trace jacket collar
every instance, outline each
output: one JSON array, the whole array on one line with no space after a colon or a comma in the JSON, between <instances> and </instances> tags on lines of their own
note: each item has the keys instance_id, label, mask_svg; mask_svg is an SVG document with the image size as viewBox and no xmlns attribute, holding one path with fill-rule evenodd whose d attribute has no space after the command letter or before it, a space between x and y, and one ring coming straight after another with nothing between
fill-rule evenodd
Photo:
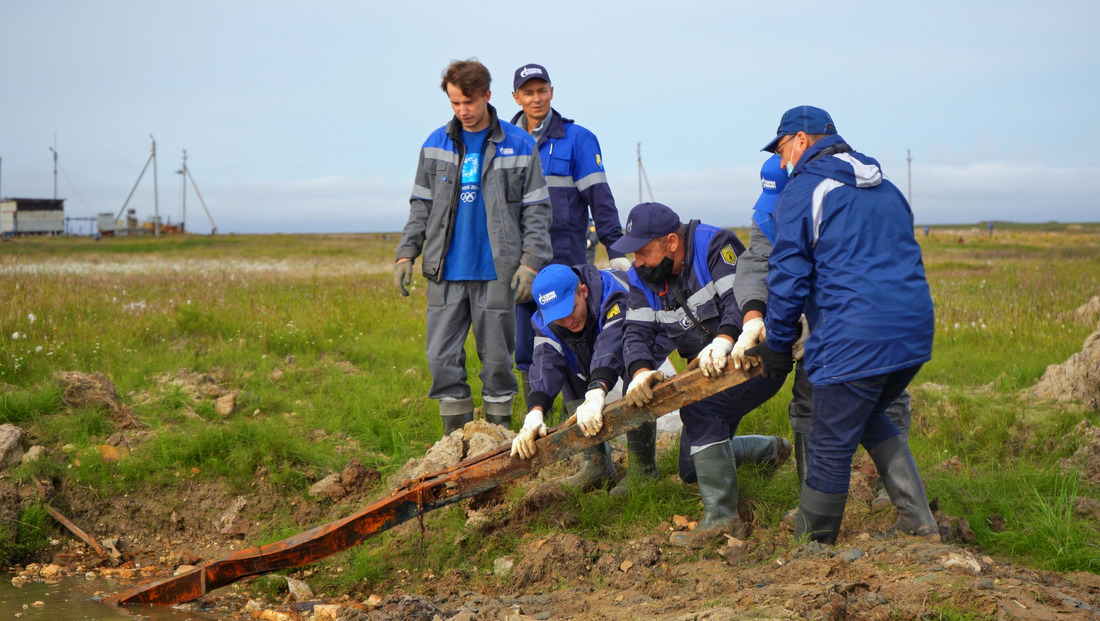
<instances>
[{"instance_id":1,"label":"jacket collar","mask_svg":"<svg viewBox=\"0 0 1100 621\"><path fill-rule=\"evenodd\" d=\"M489 129L486 140L490 142L499 143L503 141L504 135L496 110L491 104L487 104L488 111L490 116L488 129ZM453 140L460 143L463 129L461 123L456 117L452 117L451 121L447 125L447 135Z\"/></svg>"},{"instance_id":2,"label":"jacket collar","mask_svg":"<svg viewBox=\"0 0 1100 621\"><path fill-rule=\"evenodd\" d=\"M556 139L565 137L565 124L571 124L575 122L571 119L565 118L555 109L551 107L551 110L548 128L539 139L537 144L540 146L549 138L554 138ZM518 124L524 117L524 112L521 110L512 117L510 122L515 125L526 131L526 126Z\"/></svg>"}]
</instances>

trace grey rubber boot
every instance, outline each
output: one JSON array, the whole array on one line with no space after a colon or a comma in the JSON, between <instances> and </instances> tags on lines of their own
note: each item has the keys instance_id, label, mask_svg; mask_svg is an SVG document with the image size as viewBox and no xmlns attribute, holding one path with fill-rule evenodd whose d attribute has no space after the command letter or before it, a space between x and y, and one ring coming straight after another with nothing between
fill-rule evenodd
<instances>
[{"instance_id":1,"label":"grey rubber boot","mask_svg":"<svg viewBox=\"0 0 1100 621\"><path fill-rule=\"evenodd\" d=\"M736 463L739 467L746 464L755 464L760 466L760 473L767 477L774 476L779 467L786 463L792 453L793 448L791 442L779 436L745 435L731 438Z\"/></svg>"},{"instance_id":2,"label":"grey rubber boot","mask_svg":"<svg viewBox=\"0 0 1100 621\"><path fill-rule=\"evenodd\" d=\"M485 417L487 422L501 426L510 430L512 414L512 407L513 399L503 402L496 402L484 401L484 407Z\"/></svg>"},{"instance_id":3,"label":"grey rubber boot","mask_svg":"<svg viewBox=\"0 0 1100 621\"><path fill-rule=\"evenodd\" d=\"M843 517L848 494L825 494L814 490L803 484L796 519L794 535L796 541L806 538L813 541L830 545L835 545Z\"/></svg>"},{"instance_id":4,"label":"grey rubber boot","mask_svg":"<svg viewBox=\"0 0 1100 621\"><path fill-rule=\"evenodd\" d=\"M880 475L878 478L875 490L876 495L871 504L870 511L874 513L886 511L894 507L885 486L884 478ZM902 397L905 397L906 408L908 405L908 395L904 392L889 408L894 408L896 404L902 401ZM908 429L902 431L902 439L908 444ZM898 423L891 413L891 419ZM892 410L888 409L888 415Z\"/></svg>"},{"instance_id":5,"label":"grey rubber boot","mask_svg":"<svg viewBox=\"0 0 1100 621\"><path fill-rule=\"evenodd\" d=\"M631 492L659 479L660 475L655 459L656 437L656 422L650 422L643 425L626 433L629 461L627 475L609 493L614 496L623 496Z\"/></svg>"},{"instance_id":6,"label":"grey rubber boot","mask_svg":"<svg viewBox=\"0 0 1100 621\"><path fill-rule=\"evenodd\" d=\"M939 528L927 502L926 492L918 470L908 445L902 436L897 436L880 443L868 451L883 481L892 503L898 510L898 521L888 529L887 534L901 532L939 540Z\"/></svg>"},{"instance_id":7,"label":"grey rubber boot","mask_svg":"<svg viewBox=\"0 0 1100 621\"><path fill-rule=\"evenodd\" d=\"M746 539L746 529L738 514L737 505L739 491L737 474L731 442L724 442L706 448L692 455L698 480L699 489L703 504L703 517L694 530L674 532L670 537L670 544L683 547L697 548L705 545L721 534L728 534L740 539Z\"/></svg>"},{"instance_id":8,"label":"grey rubber boot","mask_svg":"<svg viewBox=\"0 0 1100 621\"><path fill-rule=\"evenodd\" d=\"M605 441L584 451L582 465L580 469L573 475L556 480L558 484L573 487L578 487L586 491L591 489L608 487L614 482L616 471L612 460L609 442Z\"/></svg>"},{"instance_id":9,"label":"grey rubber boot","mask_svg":"<svg viewBox=\"0 0 1100 621\"><path fill-rule=\"evenodd\" d=\"M794 432L794 455L796 470L800 487L805 481L810 456L808 442L808 434L796 432ZM793 528L796 526L797 514L797 507L786 512L782 518L782 522Z\"/></svg>"},{"instance_id":10,"label":"grey rubber boot","mask_svg":"<svg viewBox=\"0 0 1100 621\"><path fill-rule=\"evenodd\" d=\"M455 431L462 428L465 424L473 420L473 401L470 397L462 399L440 399L439 404L440 413L443 423L443 436L445 437Z\"/></svg>"}]
</instances>

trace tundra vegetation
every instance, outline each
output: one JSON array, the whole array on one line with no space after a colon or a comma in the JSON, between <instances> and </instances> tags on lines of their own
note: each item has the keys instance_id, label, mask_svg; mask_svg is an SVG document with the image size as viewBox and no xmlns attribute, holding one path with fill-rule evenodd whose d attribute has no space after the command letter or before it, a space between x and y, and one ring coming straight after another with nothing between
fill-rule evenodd
<instances>
[{"instance_id":1,"label":"tundra vegetation","mask_svg":"<svg viewBox=\"0 0 1100 621\"><path fill-rule=\"evenodd\" d=\"M426 395L430 379L424 357L425 280L416 274L409 299L398 295L390 282L394 234L130 238L29 238L0 244L0 421L26 430L26 444L45 447L43 458L8 466L8 481L25 489L45 486L52 491L4 496L11 518L0 524L0 564L10 565L48 557L48 540L63 533L40 506L47 500L92 531L114 499L148 497L162 511L129 512L121 531L165 534L168 512L188 516L188 490L205 485L225 498L266 496L247 511L253 524L236 542L237 548L269 543L348 514L386 492L395 474L439 439L441 427L435 404ZM1074 510L1080 500L1100 500L1100 486L1081 469L1062 466L1087 439L1077 431L1082 421L1100 425L1094 406L1037 398L1031 390L1049 365L1066 362L1097 327L1098 317L1076 318L1073 311L1100 293L1100 225L998 225L992 238L984 225L933 227L929 237L917 231L936 308L934 355L911 386L914 410L911 443L930 495L941 513L966 519L983 553L1041 570L1100 572L1098 518ZM426 584L432 577L455 571L472 582L494 580L493 561L516 552L519 542L565 532L589 540L623 542L651 534L675 515L698 516L698 491L676 479L675 450L665 450L660 482L620 502L602 493L565 492L554 509L534 513L517 528L490 530L468 526L469 507L461 504L426 515L422 535L415 521L320 563L311 572L314 589L329 593L368 593L401 577L407 589ZM757 531L781 533L780 516L798 502L795 470L788 464L774 478L743 471L741 497L751 504ZM308 496L309 486L354 459L382 475L351 504ZM743 421L740 433L791 435L786 415L790 382L781 394ZM113 384L117 401L75 399L61 378L75 372ZM525 485L503 489L497 501L507 508L521 501ZM478 395L476 352L467 344L471 384ZM108 437L123 435L121 456L104 452ZM219 411L212 394L234 396L230 412ZM522 422L522 405L517 401L513 428Z\"/></svg>"}]
</instances>

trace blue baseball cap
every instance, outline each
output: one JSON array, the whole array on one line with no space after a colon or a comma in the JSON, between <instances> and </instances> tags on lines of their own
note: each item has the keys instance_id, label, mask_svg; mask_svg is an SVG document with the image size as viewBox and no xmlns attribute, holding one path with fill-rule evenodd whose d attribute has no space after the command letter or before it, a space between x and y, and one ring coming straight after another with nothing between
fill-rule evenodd
<instances>
[{"instance_id":1,"label":"blue baseball cap","mask_svg":"<svg viewBox=\"0 0 1100 621\"><path fill-rule=\"evenodd\" d=\"M654 239L665 236L678 230L681 224L679 216L671 209L664 204L653 202L637 204L629 214L623 236L610 246L612 250L625 254L635 252Z\"/></svg>"},{"instance_id":2,"label":"blue baseball cap","mask_svg":"<svg viewBox=\"0 0 1100 621\"><path fill-rule=\"evenodd\" d=\"M778 128L776 137L764 147L761 151L774 152L779 140L784 136L796 134L801 131L807 134L836 134L837 130L829 114L824 110L816 107L803 105L793 108L785 112L782 117Z\"/></svg>"},{"instance_id":3,"label":"blue baseball cap","mask_svg":"<svg viewBox=\"0 0 1100 621\"><path fill-rule=\"evenodd\" d=\"M752 209L765 213L773 213L777 201L789 179L787 172L781 165L781 158L778 154L774 154L765 161L760 170L760 179L762 187L762 192Z\"/></svg>"},{"instance_id":4,"label":"blue baseball cap","mask_svg":"<svg viewBox=\"0 0 1100 621\"><path fill-rule=\"evenodd\" d=\"M513 82L513 92L517 92L520 87L527 81L533 79L540 79L550 83L550 78L546 69L542 66L537 64L529 63L520 67L515 70Z\"/></svg>"},{"instance_id":5,"label":"blue baseball cap","mask_svg":"<svg viewBox=\"0 0 1100 621\"><path fill-rule=\"evenodd\" d=\"M579 278L576 272L569 266L558 264L552 264L543 268L536 276L532 285L532 294L544 322L548 324L568 316L574 311L575 292L579 283Z\"/></svg>"}]
</instances>

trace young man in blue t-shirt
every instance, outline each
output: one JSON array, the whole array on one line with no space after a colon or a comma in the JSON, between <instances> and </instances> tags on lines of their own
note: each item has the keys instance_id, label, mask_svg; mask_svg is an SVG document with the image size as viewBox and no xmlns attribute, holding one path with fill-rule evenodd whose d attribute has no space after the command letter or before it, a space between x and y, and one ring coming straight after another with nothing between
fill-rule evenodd
<instances>
[{"instance_id":1,"label":"young man in blue t-shirt","mask_svg":"<svg viewBox=\"0 0 1100 621\"><path fill-rule=\"evenodd\" d=\"M433 382L428 396L438 401L446 435L473 419L474 405L466 374L464 343L472 326L481 363L482 400L487 421L509 427L513 401L518 388L512 369L515 341L514 302L528 300L535 274L552 256L548 233L551 217L549 195L533 138L509 123L501 123L489 101L490 74L477 60L455 61L445 70L441 86L450 102L455 118L429 136L422 147L410 202L410 214L397 250L394 271L395 286L407 296L415 258L422 257L421 271L428 281L427 300L426 351Z\"/></svg>"}]
</instances>

